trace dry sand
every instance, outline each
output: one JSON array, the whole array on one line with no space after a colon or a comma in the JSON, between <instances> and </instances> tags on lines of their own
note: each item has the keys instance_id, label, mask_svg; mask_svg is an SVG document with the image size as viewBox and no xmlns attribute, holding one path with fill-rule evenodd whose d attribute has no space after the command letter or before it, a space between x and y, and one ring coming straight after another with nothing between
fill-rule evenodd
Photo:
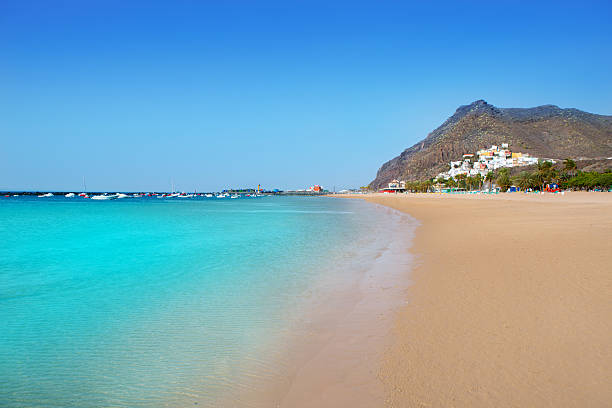
<instances>
[{"instance_id":1,"label":"dry sand","mask_svg":"<svg viewBox=\"0 0 612 408\"><path fill-rule=\"evenodd\" d=\"M414 281L407 294L408 303L399 314L392 334L393 344L384 356L380 374L387 394L386 406L395 407L612 407L612 193L570 193L563 195L527 195L516 193L492 196L422 194L418 195L370 195L365 199L409 213L422 222L416 233L414 252L419 264L409 277Z\"/></svg>"}]
</instances>

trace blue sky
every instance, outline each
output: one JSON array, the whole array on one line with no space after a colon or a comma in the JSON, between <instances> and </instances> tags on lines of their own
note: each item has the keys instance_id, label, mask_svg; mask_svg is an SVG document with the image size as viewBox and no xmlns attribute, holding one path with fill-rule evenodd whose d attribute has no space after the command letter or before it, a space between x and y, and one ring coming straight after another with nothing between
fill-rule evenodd
<instances>
[{"instance_id":1,"label":"blue sky","mask_svg":"<svg viewBox=\"0 0 612 408\"><path fill-rule=\"evenodd\" d=\"M90 190L168 190L172 178L180 190L201 191L260 184L269 188L303 188L316 183L329 188L358 187L372 181L379 166L426 136L460 106L481 98L499 107L523 107L552 104L612 115L612 6L607 2L526 2L288 1L54 1L2 0L0 10L0 189L80 189L84 175Z\"/></svg>"}]
</instances>

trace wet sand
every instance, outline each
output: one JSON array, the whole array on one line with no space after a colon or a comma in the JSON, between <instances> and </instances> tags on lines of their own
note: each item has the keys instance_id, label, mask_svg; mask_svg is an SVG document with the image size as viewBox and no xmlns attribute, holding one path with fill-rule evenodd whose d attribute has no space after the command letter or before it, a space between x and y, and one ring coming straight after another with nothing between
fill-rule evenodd
<instances>
[{"instance_id":1,"label":"wet sand","mask_svg":"<svg viewBox=\"0 0 612 408\"><path fill-rule=\"evenodd\" d=\"M392 344L384 355L379 374L387 397L380 407L612 407L612 203L612 193L580 193L533 195L515 193L495 195L370 195L361 197L408 213L423 223L417 230L413 249L418 267L409 274L414 284L405 292L408 303L397 315L391 338Z\"/></svg>"},{"instance_id":2,"label":"wet sand","mask_svg":"<svg viewBox=\"0 0 612 408\"><path fill-rule=\"evenodd\" d=\"M408 253L417 223L414 218L386 206L365 204L363 215L366 225L361 238L356 237L354 253L341 256L335 265L322 265L323 273L311 282L301 298L302 302L296 309L298 319L291 318L285 334L273 345L276 354L274 358L267 358L270 364L247 367L245 362L243 368L250 377L238 379L242 390L227 396L216 405L223 407L266 408L274 407L293 408L335 408L339 407L366 408L379 406L384 399L384 388L380 376L380 363L386 350L391 344L389 334L393 326L395 317L405 304L405 292L410 283L406 276L412 268L413 257ZM260 356L252 356L255 361Z\"/></svg>"}]
</instances>

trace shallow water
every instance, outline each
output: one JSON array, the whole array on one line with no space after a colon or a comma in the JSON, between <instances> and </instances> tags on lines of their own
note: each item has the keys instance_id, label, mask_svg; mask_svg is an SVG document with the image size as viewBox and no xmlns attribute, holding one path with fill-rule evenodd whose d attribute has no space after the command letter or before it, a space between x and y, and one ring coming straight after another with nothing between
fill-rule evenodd
<instances>
[{"instance_id":1,"label":"shallow water","mask_svg":"<svg viewBox=\"0 0 612 408\"><path fill-rule=\"evenodd\" d=\"M338 282L350 277L356 263L363 267L390 243L383 231L398 220L360 200L276 197L231 200L213 199L190 200L130 199L97 202L83 199L20 197L0 200L0 404L4 407L61 407L212 406L249 386L248 376L273 370L287 338L312 298L317 296L311 282L320 282L323 274L332 274Z\"/></svg>"}]
</instances>

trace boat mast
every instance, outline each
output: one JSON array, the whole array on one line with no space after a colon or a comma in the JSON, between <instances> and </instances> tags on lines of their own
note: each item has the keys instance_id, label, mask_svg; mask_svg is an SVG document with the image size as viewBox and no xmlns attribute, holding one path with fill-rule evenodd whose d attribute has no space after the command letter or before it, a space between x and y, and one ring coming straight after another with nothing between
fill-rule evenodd
<instances>
[{"instance_id":1,"label":"boat mast","mask_svg":"<svg viewBox=\"0 0 612 408\"><path fill-rule=\"evenodd\" d=\"M86 184L85 180L85 176L83 176L83 184L84 192L87 192Z\"/></svg>"}]
</instances>

